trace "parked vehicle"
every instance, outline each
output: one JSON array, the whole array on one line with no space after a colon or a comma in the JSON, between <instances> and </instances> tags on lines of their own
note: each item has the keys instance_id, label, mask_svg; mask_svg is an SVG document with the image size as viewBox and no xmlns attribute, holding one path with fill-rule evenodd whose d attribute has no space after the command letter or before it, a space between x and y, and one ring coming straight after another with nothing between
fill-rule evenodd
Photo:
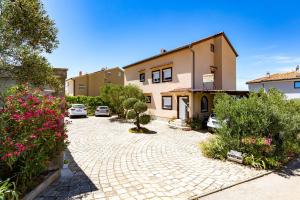
<instances>
[{"instance_id":1,"label":"parked vehicle","mask_svg":"<svg viewBox=\"0 0 300 200\"><path fill-rule=\"evenodd\" d=\"M86 105L80 104L73 104L72 103L71 108L68 109L68 114L70 118L72 118L76 116L87 117L87 110L85 106Z\"/></svg>"},{"instance_id":2,"label":"parked vehicle","mask_svg":"<svg viewBox=\"0 0 300 200\"><path fill-rule=\"evenodd\" d=\"M209 116L207 123L207 127L209 132L215 132L213 131L217 129L220 128L220 121L216 119L216 115L217 114L213 113Z\"/></svg>"},{"instance_id":3,"label":"parked vehicle","mask_svg":"<svg viewBox=\"0 0 300 200\"><path fill-rule=\"evenodd\" d=\"M110 110L108 106L99 106L96 108L95 115L96 116L110 116L111 114Z\"/></svg>"}]
</instances>

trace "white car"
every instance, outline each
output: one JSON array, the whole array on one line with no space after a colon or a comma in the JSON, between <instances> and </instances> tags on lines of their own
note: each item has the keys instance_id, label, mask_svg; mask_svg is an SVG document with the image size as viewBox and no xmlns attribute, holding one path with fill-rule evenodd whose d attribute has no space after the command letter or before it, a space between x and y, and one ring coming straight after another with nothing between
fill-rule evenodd
<instances>
[{"instance_id":1,"label":"white car","mask_svg":"<svg viewBox=\"0 0 300 200\"><path fill-rule=\"evenodd\" d=\"M96 116L110 116L111 114L110 110L108 106L99 106L96 108L95 115Z\"/></svg>"},{"instance_id":2,"label":"white car","mask_svg":"<svg viewBox=\"0 0 300 200\"><path fill-rule=\"evenodd\" d=\"M209 118L207 122L207 127L210 132L212 132L217 129L221 127L220 122L220 121L216 119L216 115L217 114L213 113L209 116Z\"/></svg>"},{"instance_id":3,"label":"white car","mask_svg":"<svg viewBox=\"0 0 300 200\"><path fill-rule=\"evenodd\" d=\"M87 111L86 107L82 104L73 104L72 103L71 108L68 109L68 114L70 118L77 116L87 117Z\"/></svg>"}]
</instances>

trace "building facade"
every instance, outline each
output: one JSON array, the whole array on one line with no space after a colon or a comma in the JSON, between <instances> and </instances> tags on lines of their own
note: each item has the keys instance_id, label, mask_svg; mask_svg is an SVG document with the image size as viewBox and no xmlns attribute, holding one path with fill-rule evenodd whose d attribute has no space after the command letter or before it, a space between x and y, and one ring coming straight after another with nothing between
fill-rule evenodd
<instances>
[{"instance_id":1,"label":"building facade","mask_svg":"<svg viewBox=\"0 0 300 200\"><path fill-rule=\"evenodd\" d=\"M124 71L118 67L114 67L116 68L107 69L103 69L103 70L88 74L84 74L84 76L80 71L79 76L71 78L66 80L66 95L71 96L76 96L80 95L87 96L98 96L100 93L100 89L105 85L109 83L113 84L124 85Z\"/></svg>"},{"instance_id":2,"label":"building facade","mask_svg":"<svg viewBox=\"0 0 300 200\"><path fill-rule=\"evenodd\" d=\"M67 77L67 73L68 69L66 68L53 68L54 75L59 81L61 85L61 89L60 87L59 91L56 91L51 88L46 86L43 91L47 94L54 94L60 96L64 96L65 94L65 81ZM13 79L11 75L7 74L1 74L0 77L0 93L4 91L10 87L14 86L17 84L15 80Z\"/></svg>"},{"instance_id":3,"label":"building facade","mask_svg":"<svg viewBox=\"0 0 300 200\"><path fill-rule=\"evenodd\" d=\"M256 92L262 88L264 91L268 91L271 88L275 88L279 90L285 94L288 100L289 99L296 99L300 98L300 76L299 67L297 66L296 70L292 72L283 73L269 74L269 72L266 76L253 80L247 82L249 90L250 91L254 91Z\"/></svg>"},{"instance_id":4,"label":"building facade","mask_svg":"<svg viewBox=\"0 0 300 200\"><path fill-rule=\"evenodd\" d=\"M217 34L175 49L170 51L161 50L160 54L137 62L124 67L125 75L125 85L134 84L140 87L148 98L148 103L149 113L154 116L162 118L176 118L184 120L199 116L203 117L208 115L212 112L214 94L222 91L235 92L236 88L236 61L237 53L224 33Z\"/></svg>"}]
</instances>

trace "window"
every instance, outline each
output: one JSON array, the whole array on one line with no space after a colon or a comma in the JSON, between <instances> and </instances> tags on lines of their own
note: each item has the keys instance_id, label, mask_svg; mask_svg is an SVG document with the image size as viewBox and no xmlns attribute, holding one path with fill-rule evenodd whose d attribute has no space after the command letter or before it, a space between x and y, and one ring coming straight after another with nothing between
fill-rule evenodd
<instances>
[{"instance_id":1,"label":"window","mask_svg":"<svg viewBox=\"0 0 300 200\"><path fill-rule=\"evenodd\" d=\"M300 81L295 81L294 84L294 88L299 89L300 87Z\"/></svg>"},{"instance_id":2,"label":"window","mask_svg":"<svg viewBox=\"0 0 300 200\"><path fill-rule=\"evenodd\" d=\"M208 100L206 96L203 96L201 100L201 112L208 112Z\"/></svg>"},{"instance_id":3,"label":"window","mask_svg":"<svg viewBox=\"0 0 300 200\"><path fill-rule=\"evenodd\" d=\"M145 82L145 73L140 73L140 82Z\"/></svg>"},{"instance_id":4,"label":"window","mask_svg":"<svg viewBox=\"0 0 300 200\"><path fill-rule=\"evenodd\" d=\"M162 109L172 110L172 96L163 96L162 99Z\"/></svg>"},{"instance_id":5,"label":"window","mask_svg":"<svg viewBox=\"0 0 300 200\"><path fill-rule=\"evenodd\" d=\"M151 103L151 96L146 96L146 103Z\"/></svg>"},{"instance_id":6,"label":"window","mask_svg":"<svg viewBox=\"0 0 300 200\"><path fill-rule=\"evenodd\" d=\"M118 72L118 76L121 77L122 75L122 73L120 72Z\"/></svg>"},{"instance_id":7,"label":"window","mask_svg":"<svg viewBox=\"0 0 300 200\"><path fill-rule=\"evenodd\" d=\"M86 86L82 84L79 84L79 90L85 90L86 88Z\"/></svg>"},{"instance_id":8,"label":"window","mask_svg":"<svg viewBox=\"0 0 300 200\"><path fill-rule=\"evenodd\" d=\"M156 70L158 71L152 71L152 83L160 83L160 70Z\"/></svg>"},{"instance_id":9,"label":"window","mask_svg":"<svg viewBox=\"0 0 300 200\"><path fill-rule=\"evenodd\" d=\"M215 48L214 44L210 44L210 48L211 52L214 52Z\"/></svg>"},{"instance_id":10,"label":"window","mask_svg":"<svg viewBox=\"0 0 300 200\"><path fill-rule=\"evenodd\" d=\"M162 72L162 80L163 82L167 82L172 81L172 68L165 68L167 69L163 69Z\"/></svg>"}]
</instances>

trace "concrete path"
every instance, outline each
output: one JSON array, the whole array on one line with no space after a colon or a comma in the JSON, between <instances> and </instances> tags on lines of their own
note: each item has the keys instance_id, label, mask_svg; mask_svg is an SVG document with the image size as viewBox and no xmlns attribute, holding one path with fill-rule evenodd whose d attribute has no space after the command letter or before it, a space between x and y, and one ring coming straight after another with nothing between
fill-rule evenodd
<instances>
[{"instance_id":1,"label":"concrete path","mask_svg":"<svg viewBox=\"0 0 300 200\"><path fill-rule=\"evenodd\" d=\"M56 182L51 186L41 195L39 199L55 200L68 199L136 199L140 200L147 199L186 199L212 191L250 178L258 175L263 172L229 162L223 162L218 160L208 159L202 156L198 146L199 142L208 138L210 134L169 128L166 124L154 121L146 127L157 134L134 134L128 132L129 128L135 126L131 123L122 122L102 117L97 118L93 117L81 119L73 119L72 124L68 125L70 144L67 152L67 156L70 161L69 167L74 176L67 176Z\"/></svg>"},{"instance_id":2,"label":"concrete path","mask_svg":"<svg viewBox=\"0 0 300 200\"><path fill-rule=\"evenodd\" d=\"M286 169L279 173L274 173L252 181L244 183L228 189L201 198L201 200L300 200L300 157L299 159L291 163Z\"/></svg>"}]
</instances>

